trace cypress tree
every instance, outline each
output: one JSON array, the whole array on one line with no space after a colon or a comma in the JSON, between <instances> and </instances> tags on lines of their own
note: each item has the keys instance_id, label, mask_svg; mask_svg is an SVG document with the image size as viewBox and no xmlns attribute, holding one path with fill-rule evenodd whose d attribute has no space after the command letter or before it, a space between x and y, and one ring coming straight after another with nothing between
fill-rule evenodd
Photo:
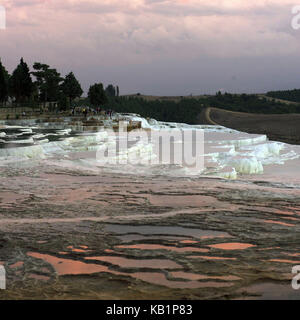
<instances>
[{"instance_id":1,"label":"cypress tree","mask_svg":"<svg viewBox=\"0 0 300 320\"><path fill-rule=\"evenodd\" d=\"M107 97L103 88L103 84L101 83L97 83L89 87L88 97L90 102L93 106L104 104L108 101Z\"/></svg>"},{"instance_id":2,"label":"cypress tree","mask_svg":"<svg viewBox=\"0 0 300 320\"><path fill-rule=\"evenodd\" d=\"M8 97L8 78L9 76L7 72L2 64L1 59L0 62L0 101L1 103L5 103L7 101Z\"/></svg>"},{"instance_id":3,"label":"cypress tree","mask_svg":"<svg viewBox=\"0 0 300 320\"><path fill-rule=\"evenodd\" d=\"M69 99L70 104L72 101L73 100L78 97L79 99L83 93L83 91L79 82L74 75L73 72L70 72L65 78L61 86L63 92Z\"/></svg>"},{"instance_id":4,"label":"cypress tree","mask_svg":"<svg viewBox=\"0 0 300 320\"><path fill-rule=\"evenodd\" d=\"M10 78L10 88L12 96L15 97L16 102L23 102L30 99L31 96L33 92L34 88L30 73L28 66L24 61L22 57L19 64L13 72L12 76Z\"/></svg>"}]
</instances>

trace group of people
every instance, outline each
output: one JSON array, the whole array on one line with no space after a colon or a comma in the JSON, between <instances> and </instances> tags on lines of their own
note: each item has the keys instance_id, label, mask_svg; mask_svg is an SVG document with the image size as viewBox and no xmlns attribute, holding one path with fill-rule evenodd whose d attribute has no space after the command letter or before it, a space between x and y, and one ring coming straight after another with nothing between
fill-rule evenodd
<instances>
[{"instance_id":1,"label":"group of people","mask_svg":"<svg viewBox=\"0 0 300 320\"><path fill-rule=\"evenodd\" d=\"M89 113L90 114L96 115L99 114L107 116L111 119L114 112L111 109L107 110L102 109L101 107L93 108L83 106L83 107L78 108L74 107L72 109L72 116L81 114L87 117Z\"/></svg>"}]
</instances>

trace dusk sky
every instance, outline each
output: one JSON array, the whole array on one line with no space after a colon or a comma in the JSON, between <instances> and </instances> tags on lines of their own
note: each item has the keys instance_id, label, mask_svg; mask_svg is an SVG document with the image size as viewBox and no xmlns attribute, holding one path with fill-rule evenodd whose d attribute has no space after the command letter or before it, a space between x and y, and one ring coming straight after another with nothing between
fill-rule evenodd
<instances>
[{"instance_id":1,"label":"dusk sky","mask_svg":"<svg viewBox=\"0 0 300 320\"><path fill-rule=\"evenodd\" d=\"M85 0L0 0L0 5L5 7L7 15L7 28L0 31L0 57L10 73L22 57L31 67L33 62L38 61L56 68L64 75L72 70L86 90L90 84L97 82L119 85L121 94L134 93L161 95L179 95L213 93L220 89L232 92L263 92L275 89L287 89L300 88L300 30L294 30L291 26L293 6L300 5L300 1L279 0Z\"/></svg>"}]
</instances>

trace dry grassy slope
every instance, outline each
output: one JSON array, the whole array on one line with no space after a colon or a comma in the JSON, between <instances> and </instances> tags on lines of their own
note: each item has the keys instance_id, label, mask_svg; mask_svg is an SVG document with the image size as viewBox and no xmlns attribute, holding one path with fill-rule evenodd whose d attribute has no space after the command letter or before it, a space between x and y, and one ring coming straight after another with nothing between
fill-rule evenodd
<instances>
[{"instance_id":1,"label":"dry grassy slope","mask_svg":"<svg viewBox=\"0 0 300 320\"><path fill-rule=\"evenodd\" d=\"M208 108L199 115L199 123L215 125L218 124L230 128L250 133L265 134L272 140L281 141L296 144L300 144L300 114L273 114L271 115L255 114L228 111L216 108Z\"/></svg>"}]
</instances>

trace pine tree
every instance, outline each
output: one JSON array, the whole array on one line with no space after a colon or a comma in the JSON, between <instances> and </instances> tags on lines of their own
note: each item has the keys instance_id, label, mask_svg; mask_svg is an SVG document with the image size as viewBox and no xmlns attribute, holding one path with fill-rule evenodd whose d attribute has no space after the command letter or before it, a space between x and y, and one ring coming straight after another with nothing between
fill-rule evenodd
<instances>
[{"instance_id":1,"label":"pine tree","mask_svg":"<svg viewBox=\"0 0 300 320\"><path fill-rule=\"evenodd\" d=\"M61 86L63 92L69 99L70 105L74 99L77 98L81 97L81 96L83 93L83 91L79 82L74 75L73 72L71 72L65 77L64 81Z\"/></svg>"},{"instance_id":2,"label":"pine tree","mask_svg":"<svg viewBox=\"0 0 300 320\"><path fill-rule=\"evenodd\" d=\"M103 104L105 104L107 101L107 97L103 88L103 84L101 83L97 83L89 87L88 97L90 102L93 106L97 106Z\"/></svg>"},{"instance_id":3,"label":"pine tree","mask_svg":"<svg viewBox=\"0 0 300 320\"><path fill-rule=\"evenodd\" d=\"M111 97L115 97L116 95L116 91L115 87L111 84L110 84L106 87L105 91L107 95Z\"/></svg>"},{"instance_id":4,"label":"pine tree","mask_svg":"<svg viewBox=\"0 0 300 320\"><path fill-rule=\"evenodd\" d=\"M61 78L60 73L58 73L56 69L52 69L47 65L36 62L33 66L34 72L31 73L37 78L35 83L38 88L40 101L45 102L43 103L49 102L53 102L58 100L60 96L60 84L64 78Z\"/></svg>"},{"instance_id":5,"label":"pine tree","mask_svg":"<svg viewBox=\"0 0 300 320\"><path fill-rule=\"evenodd\" d=\"M12 96L15 97L16 102L23 102L29 100L33 92L34 88L30 73L28 66L24 61L22 57L20 61L20 62L16 69L14 70L12 75L10 78L9 84L11 93Z\"/></svg>"},{"instance_id":6,"label":"pine tree","mask_svg":"<svg viewBox=\"0 0 300 320\"><path fill-rule=\"evenodd\" d=\"M1 59L0 61L0 101L1 103L5 103L7 101L9 93L8 90L8 81L9 77L8 73L2 64Z\"/></svg>"}]
</instances>

